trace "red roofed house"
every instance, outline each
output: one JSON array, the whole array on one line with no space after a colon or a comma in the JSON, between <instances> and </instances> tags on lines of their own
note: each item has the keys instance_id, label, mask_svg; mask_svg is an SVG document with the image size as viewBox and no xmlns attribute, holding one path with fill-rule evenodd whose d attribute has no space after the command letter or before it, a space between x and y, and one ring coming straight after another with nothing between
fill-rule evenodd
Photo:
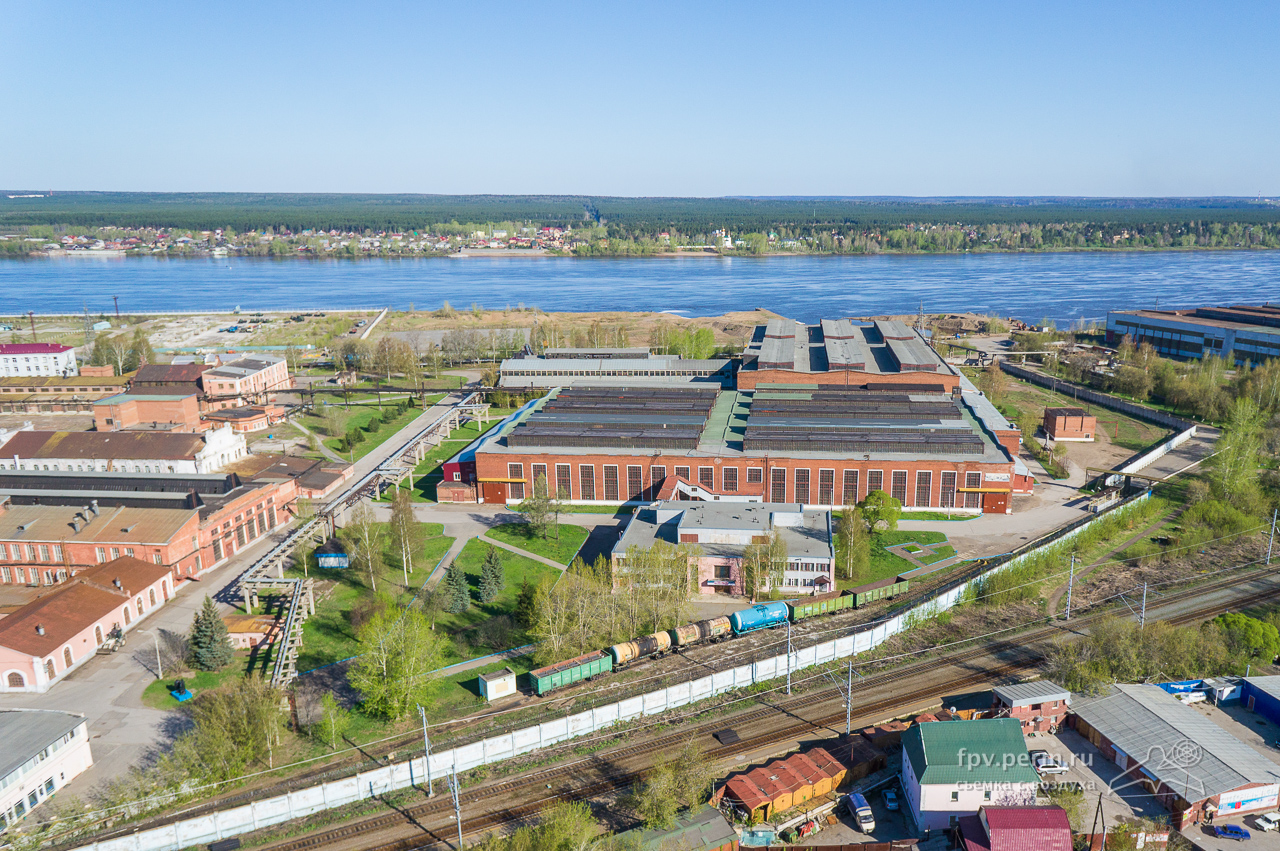
<instances>
[{"instance_id":1,"label":"red roofed house","mask_svg":"<svg viewBox=\"0 0 1280 851\"><path fill-rule=\"evenodd\" d=\"M64 345L48 343L12 343L0 345L0 376L16 376L20 377L49 376L67 377L78 375L78 369L73 348Z\"/></svg>"},{"instance_id":2,"label":"red roofed house","mask_svg":"<svg viewBox=\"0 0 1280 851\"><path fill-rule=\"evenodd\" d=\"M173 596L173 575L169 568L130 557L123 557L79 572L67 582L50 589L0 621L0 692L44 692L94 654L115 627L127 632Z\"/></svg>"},{"instance_id":3,"label":"red roofed house","mask_svg":"<svg viewBox=\"0 0 1280 851\"><path fill-rule=\"evenodd\" d=\"M981 807L976 815L959 817L959 827L962 839L962 851L1073 851L1072 833L1066 813L1060 806L1043 807Z\"/></svg>"}]
</instances>

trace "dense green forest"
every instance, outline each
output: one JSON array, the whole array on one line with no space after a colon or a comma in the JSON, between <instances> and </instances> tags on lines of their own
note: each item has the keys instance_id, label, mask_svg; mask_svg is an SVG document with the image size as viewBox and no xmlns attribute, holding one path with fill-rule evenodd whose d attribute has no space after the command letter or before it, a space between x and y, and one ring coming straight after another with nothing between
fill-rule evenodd
<instances>
[{"instance_id":1,"label":"dense green forest","mask_svg":"<svg viewBox=\"0 0 1280 851\"><path fill-rule=\"evenodd\" d=\"M1114 248L1237 248L1280 247L1280 208L1269 202L1235 198L1167 199L995 198L642 198L571 196L499 196L69 192L40 197L0 197L0 228L20 232L35 225L77 229L100 227L297 234L300 230L357 233L412 232L445 236L475 224L509 223L572 228L576 239L565 248L579 254L652 254L680 244L705 244L728 252L757 254L780 251L842 253L1056 250ZM723 246L720 231L731 233L733 246Z\"/></svg>"}]
</instances>

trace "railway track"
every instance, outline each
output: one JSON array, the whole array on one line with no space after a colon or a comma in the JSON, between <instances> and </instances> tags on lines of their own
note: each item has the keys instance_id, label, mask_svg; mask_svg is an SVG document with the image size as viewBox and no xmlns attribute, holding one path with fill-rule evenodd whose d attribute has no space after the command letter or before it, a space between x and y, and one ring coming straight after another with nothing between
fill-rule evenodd
<instances>
[{"instance_id":1,"label":"railway track","mask_svg":"<svg viewBox=\"0 0 1280 851\"><path fill-rule=\"evenodd\" d=\"M463 821L464 835L525 821L563 798L587 799L624 789L643 776L645 769L627 770L616 766L626 761L672 751L691 737L730 725L743 729L780 715L792 721L726 746L708 747L705 758L718 762L819 731L839 735L846 716L843 710L806 721L795 713L842 698L839 688L829 686L733 716L731 720L710 720L690 729L682 730L482 787L464 806L499 804L494 810ZM946 691L990 684L1033 671L1044 656L1035 646L1055 636L1075 632L1111 613L1101 609L1067 623L1048 624L1005 640L966 648L902 668L884 670L859 680L855 695L944 668L961 665L988 656L1008 654L1011 658L1000 665L883 698L854 704L855 726L863 727ZM302 851L340 845L355 837L411 825L416 835L359 848L375 851L407 851L448 843L455 828L451 800L443 797L267 847L269 851ZM1228 609L1239 610L1280 596L1280 586L1162 618L1176 625L1194 622ZM1162 597L1151 607L1153 611L1279 573L1280 568L1236 574L1209 587L1200 586ZM533 790L538 791L538 799L526 803L501 806ZM557 792L553 783L578 780L572 787ZM585 772L592 772L592 780L581 782Z\"/></svg>"}]
</instances>

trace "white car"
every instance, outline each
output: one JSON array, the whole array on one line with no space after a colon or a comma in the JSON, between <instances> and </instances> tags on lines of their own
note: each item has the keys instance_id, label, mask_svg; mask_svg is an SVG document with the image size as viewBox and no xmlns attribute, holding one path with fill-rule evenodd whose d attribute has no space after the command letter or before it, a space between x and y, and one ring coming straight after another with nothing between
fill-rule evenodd
<instances>
[{"instance_id":1,"label":"white car","mask_svg":"<svg viewBox=\"0 0 1280 851\"><path fill-rule=\"evenodd\" d=\"M1032 754L1033 765L1036 771L1041 774L1062 774L1068 772L1068 766L1059 762L1052 756L1046 752L1038 751Z\"/></svg>"},{"instance_id":2,"label":"white car","mask_svg":"<svg viewBox=\"0 0 1280 851\"><path fill-rule=\"evenodd\" d=\"M1258 815L1255 819L1255 828L1262 831L1267 832L1280 829L1280 812L1270 812Z\"/></svg>"}]
</instances>

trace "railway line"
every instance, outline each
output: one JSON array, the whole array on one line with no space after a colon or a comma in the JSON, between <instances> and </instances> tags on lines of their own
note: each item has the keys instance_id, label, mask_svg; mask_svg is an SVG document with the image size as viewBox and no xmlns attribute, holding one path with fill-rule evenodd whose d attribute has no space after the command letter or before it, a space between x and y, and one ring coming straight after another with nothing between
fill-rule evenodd
<instances>
[{"instance_id":1,"label":"railway line","mask_svg":"<svg viewBox=\"0 0 1280 851\"><path fill-rule=\"evenodd\" d=\"M733 716L714 718L683 729L479 787L471 798L464 795L462 806L475 814L463 821L464 835L524 822L560 799L588 799L621 791L643 775L654 755L669 753L694 735L710 740L710 732L729 726L746 733L735 744L708 746L705 757L720 766L741 763L750 753L818 733L826 737L842 734L845 712L841 688L826 686L807 693L773 702ZM1111 612L1103 609L1065 623L1051 623L1000 641L965 648L902 668L885 669L859 680L854 692L853 716L855 728L875 723L949 692L989 685L1033 671L1043 657L1037 646L1056 636L1078 632ZM456 827L449 798L444 796L266 847L270 851L306 851L323 848L357 848L379 851L403 851L451 844ZM1228 609L1237 610L1280 597L1280 584L1273 583L1240 596L1232 595L1161 618L1173 624L1193 623ZM1275 577L1280 568L1236 574L1210 586L1199 586L1162 597L1151 608L1151 615L1249 583ZM906 692L900 687L948 668L957 668L957 674L940 681L932 679ZM891 697L874 696L886 686L895 686ZM995 660L993 665L974 665L988 657Z\"/></svg>"}]
</instances>

